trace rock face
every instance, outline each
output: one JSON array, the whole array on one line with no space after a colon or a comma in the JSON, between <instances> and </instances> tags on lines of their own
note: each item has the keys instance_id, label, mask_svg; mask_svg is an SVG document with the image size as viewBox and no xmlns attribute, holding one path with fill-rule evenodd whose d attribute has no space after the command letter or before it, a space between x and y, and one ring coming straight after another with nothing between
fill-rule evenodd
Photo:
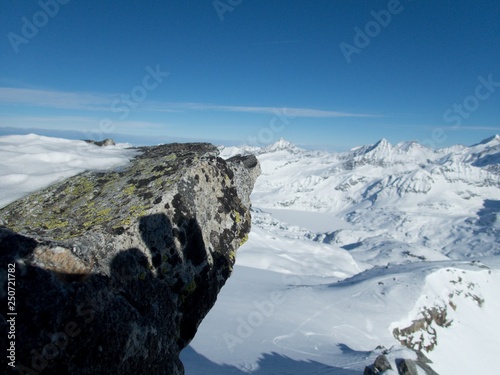
<instances>
[{"instance_id":1,"label":"rock face","mask_svg":"<svg viewBox=\"0 0 500 375\"><path fill-rule=\"evenodd\" d=\"M400 375L418 375L422 374L429 375L438 375L425 361L423 362L419 360L415 361L408 359L402 359L398 364L398 371Z\"/></svg>"},{"instance_id":2,"label":"rock face","mask_svg":"<svg viewBox=\"0 0 500 375\"><path fill-rule=\"evenodd\" d=\"M423 317L413 321L410 326L401 329L397 328L393 330L394 337L404 346L417 351L422 351L431 352L437 346L437 334L435 328L432 327L433 323L440 327L449 327L452 323L447 316L447 309L442 307L434 307L423 310L422 313ZM425 340L422 339L422 332L427 333L429 337ZM479 298L478 299L478 303L482 303ZM426 345L423 341L427 341Z\"/></svg>"},{"instance_id":3,"label":"rock face","mask_svg":"<svg viewBox=\"0 0 500 375\"><path fill-rule=\"evenodd\" d=\"M386 356L382 354L377 357L373 365L366 367L364 371L364 375L374 375L379 374L392 369L392 367L388 360Z\"/></svg>"},{"instance_id":4,"label":"rock face","mask_svg":"<svg viewBox=\"0 0 500 375\"><path fill-rule=\"evenodd\" d=\"M439 375L429 366L432 362L420 351L414 351L410 349L412 354L417 359L404 358L400 358L389 350L384 350L382 354L377 357L373 365L367 366L364 371L364 375L387 374L396 374L388 358L390 356L397 369L397 373L400 375L417 375L421 374L430 375Z\"/></svg>"},{"instance_id":5,"label":"rock face","mask_svg":"<svg viewBox=\"0 0 500 375\"><path fill-rule=\"evenodd\" d=\"M253 185L260 173L259 163L255 155L248 155L244 156L238 155L226 160L231 164L232 168L235 173L235 181L238 192L243 204L249 207L251 203L250 200L250 195L253 189Z\"/></svg>"},{"instance_id":6,"label":"rock face","mask_svg":"<svg viewBox=\"0 0 500 375\"><path fill-rule=\"evenodd\" d=\"M103 147L115 145L115 142L111 139L107 138L102 141L88 140L84 140L85 142L90 143L96 145L100 147Z\"/></svg>"},{"instance_id":7,"label":"rock face","mask_svg":"<svg viewBox=\"0 0 500 375\"><path fill-rule=\"evenodd\" d=\"M0 333L4 339L10 332L15 334L15 369L4 362L9 360L2 354L2 367L21 374L184 374L178 355L194 336L198 326L215 302L219 291L231 273L237 248L247 240L250 229L249 195L260 170L257 161L247 157L237 157L227 162L217 157L217 148L208 144L173 144L139 149L140 153L124 170L105 173L83 173L16 202L0 210L0 280L2 284L1 306L7 306L8 271L15 276L15 304L9 306L17 315L1 314Z\"/></svg>"}]
</instances>

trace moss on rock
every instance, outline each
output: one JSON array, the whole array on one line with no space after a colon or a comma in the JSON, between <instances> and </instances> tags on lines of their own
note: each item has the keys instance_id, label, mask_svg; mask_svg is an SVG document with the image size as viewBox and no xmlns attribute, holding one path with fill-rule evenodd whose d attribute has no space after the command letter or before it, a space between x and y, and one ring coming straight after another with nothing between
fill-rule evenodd
<instances>
[{"instance_id":1,"label":"moss on rock","mask_svg":"<svg viewBox=\"0 0 500 375\"><path fill-rule=\"evenodd\" d=\"M138 149L142 152L123 170L104 173L85 172L22 199L0 210L0 229L0 255L6 263L21 261L28 276L15 279L24 313L18 322L20 326L27 326L23 343L46 342L46 332L59 332L62 322L74 321L75 315L85 321L77 312L92 312L92 318L81 332L59 356L57 361L50 361L45 370L49 373L71 373L77 375L92 373L117 373L180 374L182 366L177 355L193 338L199 324L214 304L218 293L230 275L235 261L237 248L247 240L250 227L249 195L256 179L238 175L256 173L243 169L241 162L233 165L217 157L217 147L206 144L173 144ZM30 363L32 346L20 343L17 354L21 363ZM93 348L106 345L106 357ZM242 181L248 181L250 187L237 186ZM236 165L240 173L232 172Z\"/></svg>"}]
</instances>

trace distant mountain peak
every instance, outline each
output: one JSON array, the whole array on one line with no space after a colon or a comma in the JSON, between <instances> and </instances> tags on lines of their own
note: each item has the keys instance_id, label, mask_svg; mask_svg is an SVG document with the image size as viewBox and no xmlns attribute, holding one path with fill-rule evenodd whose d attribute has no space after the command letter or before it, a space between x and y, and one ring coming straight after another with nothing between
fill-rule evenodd
<instances>
[{"instance_id":1,"label":"distant mountain peak","mask_svg":"<svg viewBox=\"0 0 500 375\"><path fill-rule=\"evenodd\" d=\"M494 135L485 139L478 143L479 145L484 144L493 143L500 143L500 135L496 134L497 135Z\"/></svg>"},{"instance_id":2,"label":"distant mountain peak","mask_svg":"<svg viewBox=\"0 0 500 375\"><path fill-rule=\"evenodd\" d=\"M283 138L281 138L274 144L277 147L282 148L286 148L293 147L291 148L297 147L292 143Z\"/></svg>"},{"instance_id":3,"label":"distant mountain peak","mask_svg":"<svg viewBox=\"0 0 500 375\"><path fill-rule=\"evenodd\" d=\"M384 151L385 150L391 150L392 148L392 146L387 139L383 138L371 146L367 149L366 153L369 153L376 150Z\"/></svg>"},{"instance_id":4,"label":"distant mountain peak","mask_svg":"<svg viewBox=\"0 0 500 375\"><path fill-rule=\"evenodd\" d=\"M385 138L380 139L377 143L376 141L375 145L388 145L390 144L388 140Z\"/></svg>"},{"instance_id":5,"label":"distant mountain peak","mask_svg":"<svg viewBox=\"0 0 500 375\"><path fill-rule=\"evenodd\" d=\"M421 152L425 152L425 150L432 151L432 150L416 141L405 141L407 142L402 142L398 143L395 147L396 150L400 152L407 153L414 151Z\"/></svg>"},{"instance_id":6,"label":"distant mountain peak","mask_svg":"<svg viewBox=\"0 0 500 375\"><path fill-rule=\"evenodd\" d=\"M288 141L281 137L278 141L273 144L269 145L265 150L268 152L277 151L287 150L288 151L297 151L301 149L294 144Z\"/></svg>"}]
</instances>

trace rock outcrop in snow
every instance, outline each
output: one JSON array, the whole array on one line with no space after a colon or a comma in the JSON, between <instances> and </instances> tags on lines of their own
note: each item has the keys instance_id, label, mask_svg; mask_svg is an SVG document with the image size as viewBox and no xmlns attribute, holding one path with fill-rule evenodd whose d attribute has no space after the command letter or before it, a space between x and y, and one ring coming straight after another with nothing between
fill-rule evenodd
<instances>
[{"instance_id":1,"label":"rock outcrop in snow","mask_svg":"<svg viewBox=\"0 0 500 375\"><path fill-rule=\"evenodd\" d=\"M90 374L183 374L183 367L178 356L195 335L198 326L215 302L219 291L232 271L236 250L247 238L250 228L249 196L259 172L257 159L238 157L226 162L217 156L217 148L208 144L173 144L140 148L140 155L125 169L106 173L86 172L17 201L0 210L0 279L3 286L7 284L7 269L15 269L16 302L11 311L16 311L15 369L5 364L6 356L2 355L1 366L13 373ZM2 315L0 329L2 337L7 337L8 320L12 316ZM2 293L0 300L3 306L7 306L7 294Z\"/></svg>"},{"instance_id":2,"label":"rock outcrop in snow","mask_svg":"<svg viewBox=\"0 0 500 375\"><path fill-rule=\"evenodd\" d=\"M399 350L383 350L383 354L380 354L372 365L366 367L364 371L364 375L391 374L396 374L395 369L399 375L439 375L431 367L432 362L420 351L412 352L406 352ZM398 358L398 355L404 354L405 358Z\"/></svg>"}]
</instances>

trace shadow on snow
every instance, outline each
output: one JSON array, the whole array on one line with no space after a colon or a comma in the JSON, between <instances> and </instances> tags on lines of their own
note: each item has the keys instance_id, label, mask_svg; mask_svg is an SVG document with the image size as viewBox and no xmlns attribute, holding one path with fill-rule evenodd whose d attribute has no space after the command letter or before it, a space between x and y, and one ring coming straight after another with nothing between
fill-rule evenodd
<instances>
[{"instance_id":1,"label":"shadow on snow","mask_svg":"<svg viewBox=\"0 0 500 375\"><path fill-rule=\"evenodd\" d=\"M202 355L197 353L190 345L181 352L181 359L185 367L186 375L204 375L208 374L227 375L240 375L244 374L261 375L301 375L305 374L312 375L359 375L363 372L329 366L322 363L311 361L298 361L287 357L277 353L265 353L258 361L258 369L247 368L239 368L225 364L218 364L211 361Z\"/></svg>"}]
</instances>

